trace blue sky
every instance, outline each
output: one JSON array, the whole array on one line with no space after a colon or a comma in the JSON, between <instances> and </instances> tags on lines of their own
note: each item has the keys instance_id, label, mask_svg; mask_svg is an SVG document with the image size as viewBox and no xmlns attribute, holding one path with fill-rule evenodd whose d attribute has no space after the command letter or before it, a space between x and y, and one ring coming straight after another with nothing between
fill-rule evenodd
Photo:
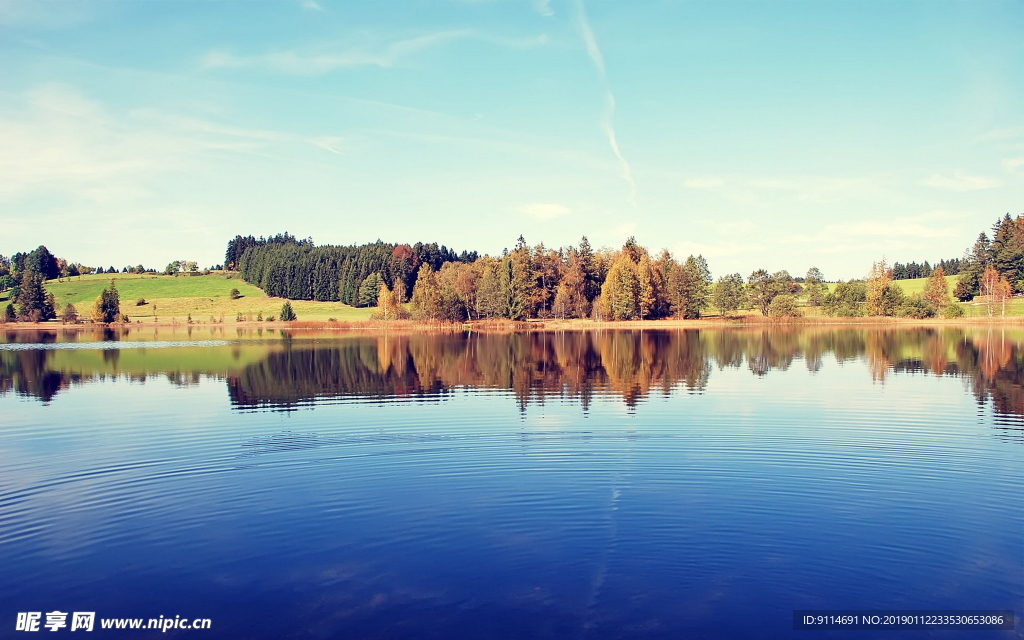
<instances>
[{"instance_id":1,"label":"blue sky","mask_svg":"<svg viewBox=\"0 0 1024 640\"><path fill-rule=\"evenodd\" d=\"M619 246L629 234L653 249L705 254L715 275L764 267L802 273L815 264L830 278L861 277L879 257L904 261L955 257L998 217L1024 210L1024 4L1016 2L693 2L499 1L331 2L327 0L177 1L0 1L0 254L45 244L59 255L86 263L161 267L174 258L219 263L226 240L237 233L259 235L286 231L324 243L435 241L456 248L499 253L522 233L531 244L572 245L585 233L595 245Z\"/></svg>"}]
</instances>

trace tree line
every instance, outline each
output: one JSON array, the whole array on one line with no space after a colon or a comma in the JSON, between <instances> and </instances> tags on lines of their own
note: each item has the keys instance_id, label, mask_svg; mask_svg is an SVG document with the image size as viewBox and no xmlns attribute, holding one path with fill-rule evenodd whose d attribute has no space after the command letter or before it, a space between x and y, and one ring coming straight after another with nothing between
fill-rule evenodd
<instances>
[{"instance_id":1,"label":"tree line","mask_svg":"<svg viewBox=\"0 0 1024 640\"><path fill-rule=\"evenodd\" d=\"M378 283L386 284L389 289L399 291L404 303L407 291L412 291L420 265L428 265L436 271L449 262L474 262L478 257L475 251L456 254L454 250L435 243L395 244L380 242L357 246L314 245L311 239L299 240L285 232L269 238L237 237L229 242L225 257L225 265L236 267L244 281L262 288L268 295L296 300L337 301L356 307L376 306L379 293Z\"/></svg>"},{"instance_id":2,"label":"tree line","mask_svg":"<svg viewBox=\"0 0 1024 640\"><path fill-rule=\"evenodd\" d=\"M0 322L42 322L58 318L59 310L61 320L67 323L77 323L80 318L78 310L70 303L59 309L52 293L46 290L45 281L83 275L94 272L105 272L102 268L94 269L56 257L43 245L30 252L15 253L10 259L0 255L0 291L9 290L8 304L0 310ZM110 286L104 289L93 305L90 316L94 322L105 323L128 320L120 311L118 292L112 279ZM112 266L111 273L118 273ZM140 264L138 269L143 272Z\"/></svg>"},{"instance_id":3,"label":"tree line","mask_svg":"<svg viewBox=\"0 0 1024 640\"><path fill-rule=\"evenodd\" d=\"M726 316L742 308L756 308L764 315L784 317L798 315L796 296L805 292L816 305L821 303L827 290L821 271L814 267L799 281L785 271L756 270L746 280L737 272L713 280L707 261L700 255L678 258L666 249L654 255L630 237L620 249L593 249L585 235L578 245L553 249L540 244L531 247L521 236L513 249L498 256L482 256L471 262L447 262L438 270L429 265L420 265L412 292L408 312L402 306L402 295L380 282L377 317L385 320L411 316L421 320L464 321L498 318L514 320L592 318L596 320L635 320L667 318L697 319L713 309Z\"/></svg>"},{"instance_id":4,"label":"tree line","mask_svg":"<svg viewBox=\"0 0 1024 640\"><path fill-rule=\"evenodd\" d=\"M1024 214L1013 218L1007 213L993 224L991 240L985 232L980 233L974 244L965 253L954 294L960 301L968 301L980 295L1004 300L1016 293L1024 293Z\"/></svg>"},{"instance_id":5,"label":"tree line","mask_svg":"<svg viewBox=\"0 0 1024 640\"><path fill-rule=\"evenodd\" d=\"M892 269L893 279L897 280L927 278L931 276L934 269L941 268L945 275L955 275L959 274L962 262L960 258L943 259L933 266L927 260L922 263L912 262L905 264L897 262L893 264Z\"/></svg>"},{"instance_id":6,"label":"tree line","mask_svg":"<svg viewBox=\"0 0 1024 640\"><path fill-rule=\"evenodd\" d=\"M959 269L960 261L941 261L936 267L928 266L930 280L925 294L908 296L894 282L899 272L884 261L875 264L869 278L836 284L831 291L820 269L812 266L804 276L794 277L786 271L755 270L745 278L737 272L713 279L708 263L700 254L678 258L666 249L654 254L631 237L618 249L594 249L585 236L578 245L553 248L540 244L530 246L522 236L513 248L495 256L455 252L436 245L398 245L383 243L343 247L314 245L311 239L299 240L287 233L267 238L237 237L229 243L224 262L238 265L244 279L274 296L296 299L340 301L358 307L376 307L375 318L389 320L413 317L418 320L455 322L494 319L521 320L591 318L596 320L697 319L713 310L724 317L742 309L753 309L765 316L782 318L800 316L803 302L831 316L897 316L922 318L940 315L954 317L963 312L949 296L944 263Z\"/></svg>"},{"instance_id":7,"label":"tree line","mask_svg":"<svg viewBox=\"0 0 1024 640\"><path fill-rule=\"evenodd\" d=\"M43 283L49 279L56 279L68 274L70 270L67 262L54 256L45 246L40 246L36 249L27 253L18 252L9 258L0 255L0 291L9 289L8 303L0 315L0 321L7 322L18 320L38 322L56 318L56 306L53 295L46 291Z\"/></svg>"}]
</instances>

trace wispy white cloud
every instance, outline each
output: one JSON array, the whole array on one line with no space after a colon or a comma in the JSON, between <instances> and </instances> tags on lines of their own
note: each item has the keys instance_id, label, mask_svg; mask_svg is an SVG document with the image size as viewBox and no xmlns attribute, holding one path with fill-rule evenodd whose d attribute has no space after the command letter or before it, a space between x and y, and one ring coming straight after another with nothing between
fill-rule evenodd
<instances>
[{"instance_id":1,"label":"wispy white cloud","mask_svg":"<svg viewBox=\"0 0 1024 640\"><path fill-rule=\"evenodd\" d=\"M906 218L899 218L891 220L865 221L824 225L816 239L835 238L871 237L878 238L902 237L925 238L955 238L961 236L961 230L956 226L949 226L947 222L942 222L938 224L929 224L923 221Z\"/></svg>"},{"instance_id":2,"label":"wispy white cloud","mask_svg":"<svg viewBox=\"0 0 1024 640\"><path fill-rule=\"evenodd\" d=\"M945 190L960 191L983 190L997 187L1002 184L998 179L984 176L976 176L968 174L961 170L957 170L951 175L935 174L919 182L921 185Z\"/></svg>"},{"instance_id":3,"label":"wispy white cloud","mask_svg":"<svg viewBox=\"0 0 1024 640\"><path fill-rule=\"evenodd\" d=\"M758 225L747 219L717 218L706 218L695 221L698 225L712 230L720 234L724 234L734 236L748 236L754 233L758 230Z\"/></svg>"},{"instance_id":4,"label":"wispy white cloud","mask_svg":"<svg viewBox=\"0 0 1024 640\"><path fill-rule=\"evenodd\" d=\"M974 138L974 142L978 143L991 142L1000 142L1017 139L1024 137L1024 126L1019 126L1015 127L1010 127L995 129L989 131Z\"/></svg>"},{"instance_id":5,"label":"wispy white cloud","mask_svg":"<svg viewBox=\"0 0 1024 640\"><path fill-rule=\"evenodd\" d=\"M553 16L554 12L550 5L551 0L532 0L532 4L535 11L541 15L547 17Z\"/></svg>"},{"instance_id":6,"label":"wispy white cloud","mask_svg":"<svg viewBox=\"0 0 1024 640\"><path fill-rule=\"evenodd\" d=\"M530 203L519 208L519 211L529 216L538 220L550 220L566 216L571 214L571 209L562 205L554 203Z\"/></svg>"},{"instance_id":7,"label":"wispy white cloud","mask_svg":"<svg viewBox=\"0 0 1024 640\"><path fill-rule=\"evenodd\" d=\"M302 8L309 10L318 11L324 11L323 7L315 0L302 0L300 4Z\"/></svg>"},{"instance_id":8,"label":"wispy white cloud","mask_svg":"<svg viewBox=\"0 0 1024 640\"><path fill-rule=\"evenodd\" d=\"M1003 161L1003 167L1009 172L1018 173L1023 166L1024 168L1024 156L1019 158L1008 158Z\"/></svg>"},{"instance_id":9,"label":"wispy white cloud","mask_svg":"<svg viewBox=\"0 0 1024 640\"><path fill-rule=\"evenodd\" d=\"M738 242L734 240L727 240L719 242L701 242L685 241L677 244L671 249L678 258L690 255L701 255L707 258L712 258L738 256L754 254L761 252L765 249L764 245L756 242Z\"/></svg>"},{"instance_id":10,"label":"wispy white cloud","mask_svg":"<svg viewBox=\"0 0 1024 640\"><path fill-rule=\"evenodd\" d=\"M312 138L308 140L309 143L337 155L341 155L345 140L344 138L335 136L326 136L324 137Z\"/></svg>"},{"instance_id":11,"label":"wispy white cloud","mask_svg":"<svg viewBox=\"0 0 1024 640\"><path fill-rule=\"evenodd\" d=\"M714 189L721 188L725 183L724 179L718 177L708 176L702 176L700 177L694 177L683 180L683 187L690 189Z\"/></svg>"},{"instance_id":12,"label":"wispy white cloud","mask_svg":"<svg viewBox=\"0 0 1024 640\"><path fill-rule=\"evenodd\" d=\"M490 151L529 156L555 162L570 163L574 166L587 167L606 172L612 164L602 158L595 158L589 153L577 151L553 149L542 140L532 140L527 136L519 132L497 131L492 130L484 132L490 135L482 136L456 135L444 133L423 133L405 130L365 129L364 133L400 138L426 143L462 147L470 147Z\"/></svg>"},{"instance_id":13,"label":"wispy white cloud","mask_svg":"<svg viewBox=\"0 0 1024 640\"><path fill-rule=\"evenodd\" d=\"M130 110L126 116L112 113L102 104L66 85L44 84L33 88L0 109L0 181L0 199L12 199L23 195L60 194L95 202L137 200L148 196L146 180L168 171L186 169L196 161L197 155L212 150L257 154L269 146L296 149L313 146L339 154L344 140L335 136L306 136L289 132L247 128L177 115L150 108Z\"/></svg>"},{"instance_id":14,"label":"wispy white cloud","mask_svg":"<svg viewBox=\"0 0 1024 640\"><path fill-rule=\"evenodd\" d=\"M433 32L395 42L376 52L355 48L344 51L326 51L322 52L287 50L255 55L238 55L226 50L213 50L202 59L202 67L209 69L226 69L256 66L296 75L319 75L339 69L366 66L385 68L395 67L404 59L432 47L459 40L474 39L514 48L527 48L541 46L548 42L545 35L521 38L505 38L482 34L472 29L462 29Z\"/></svg>"},{"instance_id":15,"label":"wispy white cloud","mask_svg":"<svg viewBox=\"0 0 1024 640\"><path fill-rule=\"evenodd\" d=\"M751 179L748 184L754 189L786 192L796 199L803 201L828 201L847 193L876 186L875 181L871 179L862 177L838 177L801 175L799 176L765 177Z\"/></svg>"},{"instance_id":16,"label":"wispy white cloud","mask_svg":"<svg viewBox=\"0 0 1024 640\"><path fill-rule=\"evenodd\" d=\"M200 119L180 116L151 108L142 108L130 111L129 115L137 120L153 124L165 126L184 132L203 133L265 141L281 141L290 140L296 138L291 134L270 130L253 129L229 125L225 125Z\"/></svg>"},{"instance_id":17,"label":"wispy white cloud","mask_svg":"<svg viewBox=\"0 0 1024 640\"><path fill-rule=\"evenodd\" d=\"M905 253L909 250L918 250L925 240L932 244L948 244L941 241L952 240L954 245L970 231L961 222L972 217L972 212L935 210L915 215L899 216L889 219L860 220L853 222L824 224L814 233L785 234L775 242L780 246L797 246L803 252L834 255L848 253L870 254L891 253Z\"/></svg>"},{"instance_id":18,"label":"wispy white cloud","mask_svg":"<svg viewBox=\"0 0 1024 640\"><path fill-rule=\"evenodd\" d=\"M87 188L115 188L146 170L166 162L165 158L181 145L173 139L163 139L145 132L128 130L106 112L100 104L63 85L46 83L35 87L22 96L23 110L3 109L0 113L0 138L5 141L0 147L0 199L38 190L57 192Z\"/></svg>"},{"instance_id":19,"label":"wispy white cloud","mask_svg":"<svg viewBox=\"0 0 1024 640\"><path fill-rule=\"evenodd\" d=\"M579 28L587 51L604 85L605 91L605 109L601 122L601 128L608 140L609 146L619 163L622 177L630 187L630 202L636 208L636 195L637 189L632 170L631 165L620 150L614 125L614 118L616 103L607 77L604 59L593 32L582 0L576 0Z\"/></svg>"},{"instance_id":20,"label":"wispy white cloud","mask_svg":"<svg viewBox=\"0 0 1024 640\"><path fill-rule=\"evenodd\" d=\"M193 138L197 145L208 148L243 150L258 150L263 148L266 143L296 143L307 144L340 155L345 138L333 136L308 137L286 131L246 128L233 125L226 125L201 119L181 116L150 108L131 110L128 115L136 120L152 125L158 125L165 130L180 132L184 134L210 134ZM245 141L240 144L237 140Z\"/></svg>"},{"instance_id":21,"label":"wispy white cloud","mask_svg":"<svg viewBox=\"0 0 1024 640\"><path fill-rule=\"evenodd\" d=\"M34 0L0 0L0 25L22 25L41 26L47 28L65 28L78 26L88 21L95 10L91 3L81 2L69 3L56 10L47 3Z\"/></svg>"}]
</instances>

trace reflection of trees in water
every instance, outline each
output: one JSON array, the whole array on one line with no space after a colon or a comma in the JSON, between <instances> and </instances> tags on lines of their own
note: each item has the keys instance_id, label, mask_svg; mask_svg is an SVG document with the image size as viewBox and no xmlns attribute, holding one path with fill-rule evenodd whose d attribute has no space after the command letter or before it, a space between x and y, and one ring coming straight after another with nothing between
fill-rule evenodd
<instances>
[{"instance_id":1,"label":"reflection of trees in water","mask_svg":"<svg viewBox=\"0 0 1024 640\"><path fill-rule=\"evenodd\" d=\"M587 408L595 394L615 395L632 407L652 393L682 389L700 393L707 385L713 368L747 368L756 375L787 369L800 358L811 372L820 370L827 356L841 362L864 358L873 378L882 383L891 371L920 371L935 375L953 375L966 378L979 402L991 397L997 413L1024 415L1024 346L996 335L952 329L803 329L783 327L733 331L606 331L554 333L417 335L358 339L325 347L302 347L299 342L285 352L273 354L229 378L232 401L240 407L271 406L287 407L319 398L350 395L376 397L404 396L428 398L461 386L511 390L522 407L551 397L574 398Z\"/></svg>"},{"instance_id":2,"label":"reflection of trees in water","mask_svg":"<svg viewBox=\"0 0 1024 640\"><path fill-rule=\"evenodd\" d=\"M354 340L326 347L295 347L269 355L261 362L246 366L239 375L228 378L232 401L240 407L269 406L289 407L320 397L351 396L378 397L403 396L429 398L461 386L510 390L524 408L528 402L542 402L549 397L570 397L578 400L586 409L598 388L620 395L630 407L657 388L667 391L680 386L699 391L705 387L711 370L696 332L607 332L415 335Z\"/></svg>"},{"instance_id":3,"label":"reflection of trees in water","mask_svg":"<svg viewBox=\"0 0 1024 640\"><path fill-rule=\"evenodd\" d=\"M203 377L226 376L232 403L238 407L290 407L323 398L344 396L438 398L458 387L481 387L512 392L523 409L529 402L543 402L548 398L572 398L586 409L597 394L619 397L631 408L653 393L700 392L706 388L714 368L746 368L758 376L789 368L801 358L809 371L819 371L828 357L841 363L856 359L864 359L873 378L882 383L891 372L916 372L963 377L979 402L991 401L997 414L1024 416L1024 341L1008 338L1004 329L961 329L951 328L887 329L769 327L737 330L543 332L504 334L457 333L351 337L325 343L289 341L271 343L264 358L231 371L192 370L186 359L177 370L135 371L124 375L139 383L156 374L179 386L198 384ZM83 363L71 374L53 363L53 350L0 350L0 393L11 392L48 401L68 385L119 375L119 350L103 350L104 371ZM31 334L34 342L54 342L57 335L11 333L18 343ZM237 363L240 351L237 344L230 351Z\"/></svg>"},{"instance_id":4,"label":"reflection of trees in water","mask_svg":"<svg viewBox=\"0 0 1024 640\"><path fill-rule=\"evenodd\" d=\"M45 350L23 350L8 352L0 352L0 395L12 392L25 396L34 397L49 403L59 390L67 388L73 381L73 377L54 370L47 366L52 352Z\"/></svg>"},{"instance_id":5,"label":"reflection of trees in water","mask_svg":"<svg viewBox=\"0 0 1024 640\"><path fill-rule=\"evenodd\" d=\"M119 356L119 350L102 350L101 356L104 363L113 367L115 372L97 371L90 374L83 374L77 371L64 371L52 363L55 351L47 349L25 349L12 351L0 351L0 396L10 393L38 399L48 404L59 391L81 384L122 378L131 382L143 384L150 378L163 375L168 381L177 386L189 386L199 384L204 375L201 371L136 372L116 373Z\"/></svg>"}]
</instances>

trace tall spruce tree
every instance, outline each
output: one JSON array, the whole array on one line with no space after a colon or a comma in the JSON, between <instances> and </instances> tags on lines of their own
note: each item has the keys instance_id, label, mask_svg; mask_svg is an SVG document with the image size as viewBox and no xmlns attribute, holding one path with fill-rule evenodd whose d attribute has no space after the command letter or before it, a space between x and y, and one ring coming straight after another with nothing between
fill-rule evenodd
<instances>
[{"instance_id":1,"label":"tall spruce tree","mask_svg":"<svg viewBox=\"0 0 1024 640\"><path fill-rule=\"evenodd\" d=\"M19 319L35 322L49 320L56 317L54 298L52 294L47 292L43 284L45 278L30 262L26 262L26 269L22 271L16 300Z\"/></svg>"},{"instance_id":2,"label":"tall spruce tree","mask_svg":"<svg viewBox=\"0 0 1024 640\"><path fill-rule=\"evenodd\" d=\"M362 307L368 307L377 306L377 297L384 282L379 272L374 272L365 278L360 286L357 306Z\"/></svg>"},{"instance_id":3,"label":"tall spruce tree","mask_svg":"<svg viewBox=\"0 0 1024 640\"><path fill-rule=\"evenodd\" d=\"M578 250L580 266L585 276L585 284L583 293L588 303L592 303L594 299L600 295L600 289L601 279L594 261L595 255L587 237L584 235L581 239Z\"/></svg>"},{"instance_id":4,"label":"tall spruce tree","mask_svg":"<svg viewBox=\"0 0 1024 640\"><path fill-rule=\"evenodd\" d=\"M505 317L514 320L522 320L532 316L531 304L532 300L533 276L531 269L530 249L526 244L524 238L520 235L515 249L505 258L502 272L503 288L506 297L505 312Z\"/></svg>"},{"instance_id":5,"label":"tall spruce tree","mask_svg":"<svg viewBox=\"0 0 1024 640\"><path fill-rule=\"evenodd\" d=\"M93 321L99 323L110 323L115 322L121 319L121 315L119 301L119 293L116 287L115 281L112 279L109 287L103 289L101 293L97 298L94 303L91 315Z\"/></svg>"}]
</instances>

